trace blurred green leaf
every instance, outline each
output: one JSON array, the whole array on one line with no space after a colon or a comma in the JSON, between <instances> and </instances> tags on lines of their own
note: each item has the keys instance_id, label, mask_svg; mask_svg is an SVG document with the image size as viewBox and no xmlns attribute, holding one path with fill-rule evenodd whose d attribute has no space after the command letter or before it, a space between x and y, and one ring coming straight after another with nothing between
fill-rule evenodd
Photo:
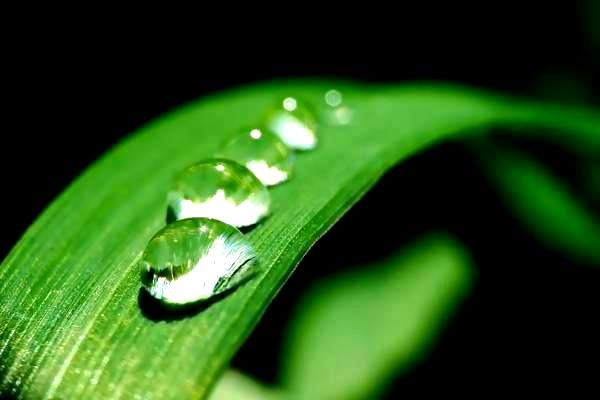
<instances>
[{"instance_id":1,"label":"blurred green leaf","mask_svg":"<svg viewBox=\"0 0 600 400\"><path fill-rule=\"evenodd\" d=\"M209 400L282 400L289 398L274 389L268 388L260 383L245 375L235 370L230 370L225 372L221 378L219 379L209 397Z\"/></svg>"},{"instance_id":2,"label":"blurred green leaf","mask_svg":"<svg viewBox=\"0 0 600 400\"><path fill-rule=\"evenodd\" d=\"M444 324L467 293L474 279L469 259L462 247L446 237L433 237L422 241L382 263L367 265L324 282L310 290L305 296L293 318L283 356L284 370L283 380L287 389L302 399L361 399L375 395L393 375L406 369L425 356Z\"/></svg>"},{"instance_id":3,"label":"blurred green leaf","mask_svg":"<svg viewBox=\"0 0 600 400\"><path fill-rule=\"evenodd\" d=\"M518 150L489 149L482 153L484 162L503 196L515 213L536 236L548 246L564 252L583 262L600 265L600 224L592 214L582 206L575 196L555 177L540 164Z\"/></svg>"},{"instance_id":4,"label":"blurred green leaf","mask_svg":"<svg viewBox=\"0 0 600 400\"><path fill-rule=\"evenodd\" d=\"M159 399L204 398L309 247L393 165L440 141L492 124L553 126L553 138L585 151L600 152L600 119L590 110L544 105L495 96L456 86L414 85L393 88L342 84L338 82L294 81L256 85L215 95L182 107L145 126L99 159L66 189L33 224L0 266L0 395L27 398L64 398ZM321 105L324 92L335 85L355 109L352 122L345 126L323 126L320 132L321 144L316 151L299 155L295 179L272 190L273 215L248 234L262 264L264 272L227 297L188 318L158 319L142 313L138 302L139 276L135 261L151 236L165 223L165 192L173 175L184 166L213 155L224 140L241 127L251 125L280 97L292 94Z\"/></svg>"}]
</instances>

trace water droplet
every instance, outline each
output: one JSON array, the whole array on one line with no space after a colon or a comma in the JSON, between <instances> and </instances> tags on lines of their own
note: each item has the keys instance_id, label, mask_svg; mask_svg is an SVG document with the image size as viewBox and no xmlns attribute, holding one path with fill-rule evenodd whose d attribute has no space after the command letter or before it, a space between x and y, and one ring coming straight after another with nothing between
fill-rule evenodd
<instances>
[{"instance_id":1,"label":"water droplet","mask_svg":"<svg viewBox=\"0 0 600 400\"><path fill-rule=\"evenodd\" d=\"M354 115L354 110L346 104L344 102L342 93L334 88L325 92L324 98L327 108L326 117L327 121L333 125L346 125L350 123Z\"/></svg>"},{"instance_id":2,"label":"water droplet","mask_svg":"<svg viewBox=\"0 0 600 400\"><path fill-rule=\"evenodd\" d=\"M269 129L278 135L285 144L294 149L305 150L309 150L315 148L317 144L317 138L316 134L317 126L317 120L315 115L307 104L295 97L286 97L272 110L268 113L266 124Z\"/></svg>"},{"instance_id":3,"label":"water droplet","mask_svg":"<svg viewBox=\"0 0 600 400\"><path fill-rule=\"evenodd\" d=\"M284 109L291 112L296 110L298 104L296 99L292 97L288 97L284 99L282 103Z\"/></svg>"},{"instance_id":4,"label":"water droplet","mask_svg":"<svg viewBox=\"0 0 600 400\"><path fill-rule=\"evenodd\" d=\"M250 276L253 271L256 255L254 250L242 233L235 228L219 221L205 218L192 218L177 221L168 225L156 234L149 242L142 256L141 263L141 282L147 292L155 298L166 303L182 305L210 298L236 286Z\"/></svg>"},{"instance_id":5,"label":"water droplet","mask_svg":"<svg viewBox=\"0 0 600 400\"><path fill-rule=\"evenodd\" d=\"M345 125L349 124L352 120L354 113L353 109L347 106L341 106L337 108L337 109L333 111L335 122L340 125Z\"/></svg>"},{"instance_id":6,"label":"water droplet","mask_svg":"<svg viewBox=\"0 0 600 400\"><path fill-rule=\"evenodd\" d=\"M343 100L342 94L338 90L333 89L329 90L325 93L325 101L329 107L338 107L342 102L342 98Z\"/></svg>"},{"instance_id":7,"label":"water droplet","mask_svg":"<svg viewBox=\"0 0 600 400\"><path fill-rule=\"evenodd\" d=\"M219 159L209 159L193 165L185 169L176 177L168 194L168 212L171 217L176 220L194 217L202 217L216 219L237 227L242 227L255 224L269 213L271 200L269 192L257 177L247 168L231 160Z\"/></svg>"},{"instance_id":8,"label":"water droplet","mask_svg":"<svg viewBox=\"0 0 600 400\"><path fill-rule=\"evenodd\" d=\"M245 166L256 175L257 178L265 185L270 186L278 184L287 180L292 172L294 161L294 154L276 135L264 129L254 129L244 131L230 139L222 148L219 154L221 157L233 160Z\"/></svg>"}]
</instances>

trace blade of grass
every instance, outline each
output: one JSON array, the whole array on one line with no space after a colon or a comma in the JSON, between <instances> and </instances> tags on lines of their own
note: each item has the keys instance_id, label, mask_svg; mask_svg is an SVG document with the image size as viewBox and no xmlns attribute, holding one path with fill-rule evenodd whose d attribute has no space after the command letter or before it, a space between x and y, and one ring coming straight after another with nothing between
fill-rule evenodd
<instances>
[{"instance_id":1,"label":"blade of grass","mask_svg":"<svg viewBox=\"0 0 600 400\"><path fill-rule=\"evenodd\" d=\"M546 106L507 99L458 87L411 86L392 90L327 82L296 81L257 85L213 96L181 108L140 129L93 164L48 207L9 254L0 267L0 394L29 398L137 398L156 399L203 398L292 271L314 242L393 165L441 140L491 124L552 124L563 140L585 144L588 151L600 148L600 120L590 111ZM325 126L320 133L322 140L318 150L298 156L297 174L291 182L273 189L273 216L248 234L264 267L261 274L224 299L189 318L159 318L143 311L138 303L139 281L136 260L150 236L164 224L165 192L171 177L186 165L214 154L222 140L240 127L253 124L278 97L293 93L318 103L329 88L336 86L356 109L353 122L346 126Z\"/></svg>"}]
</instances>

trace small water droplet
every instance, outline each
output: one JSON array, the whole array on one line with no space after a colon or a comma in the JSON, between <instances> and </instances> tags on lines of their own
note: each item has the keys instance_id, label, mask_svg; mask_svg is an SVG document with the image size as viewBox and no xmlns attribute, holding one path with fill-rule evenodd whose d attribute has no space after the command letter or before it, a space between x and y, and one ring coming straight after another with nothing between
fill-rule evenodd
<instances>
[{"instance_id":1,"label":"small water droplet","mask_svg":"<svg viewBox=\"0 0 600 400\"><path fill-rule=\"evenodd\" d=\"M220 221L204 218L192 218L173 222L157 233L149 242L141 259L142 285L149 294L160 301L170 304L181 305L208 299L234 287L249 277L253 271L256 255L253 248L239 230Z\"/></svg>"},{"instance_id":2,"label":"small water droplet","mask_svg":"<svg viewBox=\"0 0 600 400\"><path fill-rule=\"evenodd\" d=\"M324 94L324 99L327 106L326 119L331 125L347 125L352 121L354 114L354 110L346 104L344 102L342 93L335 89L330 89Z\"/></svg>"},{"instance_id":3,"label":"small water droplet","mask_svg":"<svg viewBox=\"0 0 600 400\"><path fill-rule=\"evenodd\" d=\"M245 166L256 175L257 178L265 185L270 186L278 184L287 180L292 172L294 163L294 154L276 135L264 129L255 129L247 131L243 131L226 142L219 153L219 156L225 158L233 160Z\"/></svg>"},{"instance_id":4,"label":"small water droplet","mask_svg":"<svg viewBox=\"0 0 600 400\"><path fill-rule=\"evenodd\" d=\"M335 122L340 125L347 125L352 121L354 113L353 109L347 106L340 106L335 110L333 111Z\"/></svg>"},{"instance_id":5,"label":"small water droplet","mask_svg":"<svg viewBox=\"0 0 600 400\"><path fill-rule=\"evenodd\" d=\"M327 104L331 107L338 107L342 102L342 98L343 100L342 94L338 90L332 89L328 90L325 94L325 100Z\"/></svg>"},{"instance_id":6,"label":"small water droplet","mask_svg":"<svg viewBox=\"0 0 600 400\"><path fill-rule=\"evenodd\" d=\"M237 227L249 226L255 224L269 213L271 200L269 192L257 177L246 167L230 160L220 159L209 159L193 165L183 170L174 180L168 195L168 213L176 220L195 217L202 217L216 219Z\"/></svg>"},{"instance_id":7,"label":"small water droplet","mask_svg":"<svg viewBox=\"0 0 600 400\"><path fill-rule=\"evenodd\" d=\"M261 130L257 129L252 129L249 134L251 138L257 140L261 138L263 134L262 134Z\"/></svg>"},{"instance_id":8,"label":"small water droplet","mask_svg":"<svg viewBox=\"0 0 600 400\"><path fill-rule=\"evenodd\" d=\"M317 120L315 114L305 102L295 97L286 97L272 110L267 114L266 125L271 131L278 135L285 144L293 149L304 150L309 150L315 148L317 144L317 138L316 134L317 128Z\"/></svg>"},{"instance_id":9,"label":"small water droplet","mask_svg":"<svg viewBox=\"0 0 600 400\"><path fill-rule=\"evenodd\" d=\"M285 110L290 111L290 112L296 110L297 106L297 101L295 98L291 97L288 97L283 100L282 104Z\"/></svg>"}]
</instances>

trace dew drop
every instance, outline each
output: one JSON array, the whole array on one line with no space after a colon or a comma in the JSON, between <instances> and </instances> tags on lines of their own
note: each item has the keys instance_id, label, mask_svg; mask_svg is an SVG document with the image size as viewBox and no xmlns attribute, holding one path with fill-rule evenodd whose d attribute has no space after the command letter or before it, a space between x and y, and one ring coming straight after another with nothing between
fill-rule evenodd
<instances>
[{"instance_id":1,"label":"dew drop","mask_svg":"<svg viewBox=\"0 0 600 400\"><path fill-rule=\"evenodd\" d=\"M154 235L146 247L141 260L141 279L143 287L153 297L167 304L181 305L208 299L225 291L233 288L252 275L254 268L256 255L253 248L239 230L220 221L204 218L191 218L173 222Z\"/></svg>"},{"instance_id":2,"label":"dew drop","mask_svg":"<svg viewBox=\"0 0 600 400\"><path fill-rule=\"evenodd\" d=\"M257 177L246 167L230 160L220 159L210 159L190 166L177 175L168 194L168 214L170 218L176 220L195 217L202 217L216 219L237 227L243 227L255 224L269 213L271 200L269 192Z\"/></svg>"},{"instance_id":3,"label":"dew drop","mask_svg":"<svg viewBox=\"0 0 600 400\"><path fill-rule=\"evenodd\" d=\"M344 102L343 96L341 92L335 89L330 89L324 95L324 99L327 107L326 114L326 120L333 125L347 125L352 121L354 114L354 110Z\"/></svg>"},{"instance_id":4,"label":"dew drop","mask_svg":"<svg viewBox=\"0 0 600 400\"><path fill-rule=\"evenodd\" d=\"M246 166L264 185L271 186L284 182L288 179L293 169L294 161L294 154L282 141L279 137L265 129L254 129L243 131L226 142L219 153L220 157L230 159Z\"/></svg>"},{"instance_id":5,"label":"dew drop","mask_svg":"<svg viewBox=\"0 0 600 400\"><path fill-rule=\"evenodd\" d=\"M342 93L335 89L331 89L326 92L324 98L325 96L325 101L329 107L338 107L342 102Z\"/></svg>"},{"instance_id":6,"label":"dew drop","mask_svg":"<svg viewBox=\"0 0 600 400\"><path fill-rule=\"evenodd\" d=\"M286 145L294 149L303 150L309 150L315 148L317 144L317 138L316 134L317 128L317 120L315 115L308 105L303 101L295 97L286 97L280 101L278 105L267 114L266 125L269 129L279 136Z\"/></svg>"}]
</instances>

